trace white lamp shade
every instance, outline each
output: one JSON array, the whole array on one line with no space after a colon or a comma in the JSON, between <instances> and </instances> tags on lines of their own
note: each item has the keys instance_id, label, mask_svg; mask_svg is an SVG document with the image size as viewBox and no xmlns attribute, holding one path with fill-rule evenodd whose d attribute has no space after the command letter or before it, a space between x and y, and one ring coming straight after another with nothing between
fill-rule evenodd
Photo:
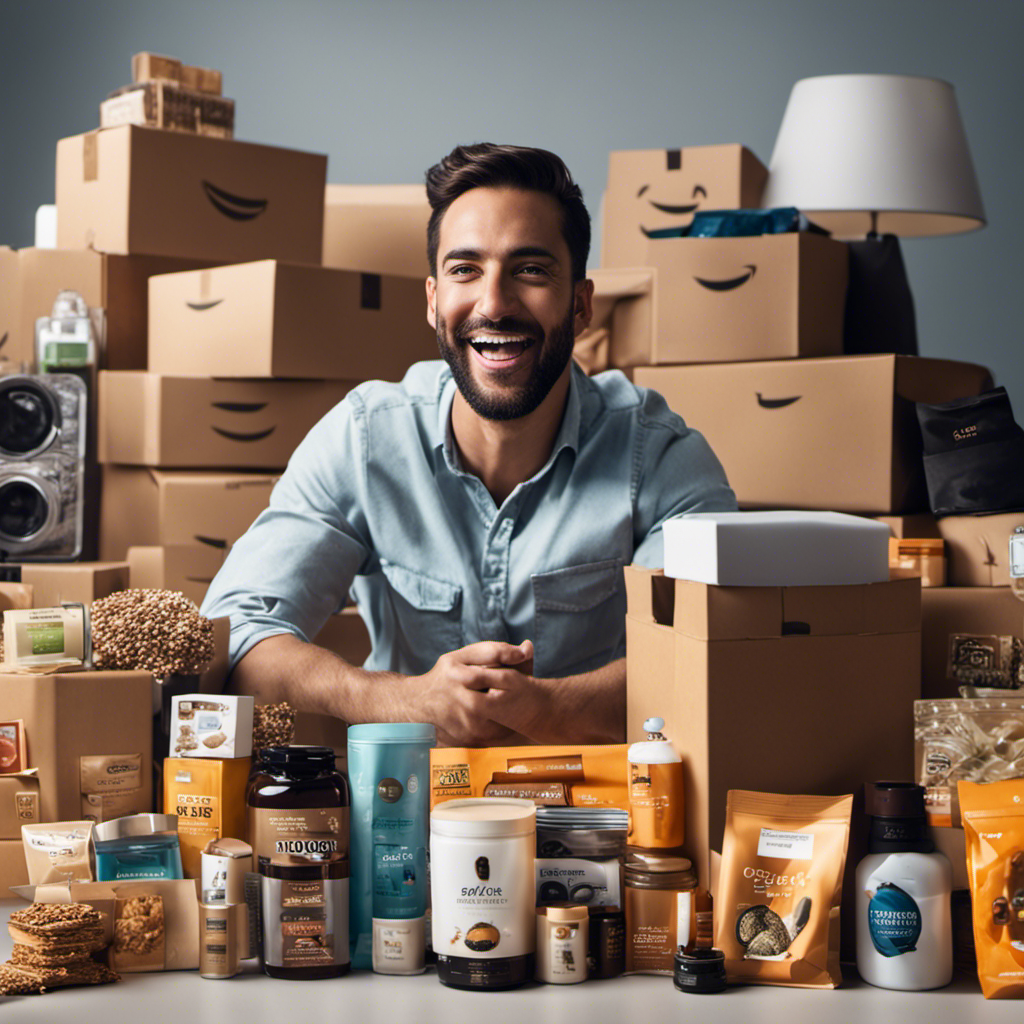
<instances>
[{"instance_id":1,"label":"white lamp shade","mask_svg":"<svg viewBox=\"0 0 1024 1024\"><path fill-rule=\"evenodd\" d=\"M872 230L907 237L958 233L984 226L986 217L953 88L949 83L929 78L889 75L834 75L799 80L793 87L773 151L763 201L764 207L795 206L838 238L862 238Z\"/></svg>"}]
</instances>

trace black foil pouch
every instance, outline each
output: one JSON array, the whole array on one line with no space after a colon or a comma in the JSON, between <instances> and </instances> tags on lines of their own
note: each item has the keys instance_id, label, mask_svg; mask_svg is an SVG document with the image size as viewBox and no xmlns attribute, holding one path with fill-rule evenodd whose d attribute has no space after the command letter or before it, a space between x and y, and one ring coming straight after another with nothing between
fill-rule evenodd
<instances>
[{"instance_id":1,"label":"black foil pouch","mask_svg":"<svg viewBox=\"0 0 1024 1024\"><path fill-rule=\"evenodd\" d=\"M940 404L916 403L923 441L925 473L932 511L937 515L962 514L990 514L1024 509L1024 430L1016 423L1005 387L999 387L979 395Z\"/></svg>"}]
</instances>

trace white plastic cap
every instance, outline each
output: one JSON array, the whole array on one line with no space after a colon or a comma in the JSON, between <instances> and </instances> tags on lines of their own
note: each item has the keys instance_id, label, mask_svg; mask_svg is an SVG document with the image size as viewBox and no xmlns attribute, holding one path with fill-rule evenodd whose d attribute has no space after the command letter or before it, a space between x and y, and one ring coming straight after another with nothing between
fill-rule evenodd
<instances>
[{"instance_id":1,"label":"white plastic cap","mask_svg":"<svg viewBox=\"0 0 1024 1024\"><path fill-rule=\"evenodd\" d=\"M659 732L664 728L665 722L663 718L657 717L652 717L646 720L643 727L646 732Z\"/></svg>"}]
</instances>

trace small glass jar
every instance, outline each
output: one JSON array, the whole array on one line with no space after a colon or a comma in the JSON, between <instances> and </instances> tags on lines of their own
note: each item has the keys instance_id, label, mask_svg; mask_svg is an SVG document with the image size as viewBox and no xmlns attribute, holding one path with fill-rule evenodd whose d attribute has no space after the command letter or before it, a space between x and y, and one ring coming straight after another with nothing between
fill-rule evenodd
<instances>
[{"instance_id":1,"label":"small glass jar","mask_svg":"<svg viewBox=\"0 0 1024 1024\"><path fill-rule=\"evenodd\" d=\"M152 879L183 879L183 873L178 834L178 820L176 815L144 813L126 816L94 825L97 874L97 881Z\"/></svg>"},{"instance_id":2,"label":"small glass jar","mask_svg":"<svg viewBox=\"0 0 1024 1024\"><path fill-rule=\"evenodd\" d=\"M629 850L625 866L626 956L625 973L673 974L678 946L688 946L696 929L696 894L697 878L689 859L679 856L665 856L645 851Z\"/></svg>"},{"instance_id":3,"label":"small glass jar","mask_svg":"<svg viewBox=\"0 0 1024 1024\"><path fill-rule=\"evenodd\" d=\"M585 981L588 975L587 952L589 925L589 915L586 905L567 902L537 908L536 957L536 978L540 981L553 984L572 984Z\"/></svg>"}]
</instances>

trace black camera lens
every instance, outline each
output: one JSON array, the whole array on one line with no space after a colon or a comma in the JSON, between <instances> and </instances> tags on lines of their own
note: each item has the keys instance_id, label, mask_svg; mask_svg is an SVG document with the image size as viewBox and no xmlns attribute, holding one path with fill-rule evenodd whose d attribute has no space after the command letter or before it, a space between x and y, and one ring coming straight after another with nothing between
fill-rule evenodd
<instances>
[{"instance_id":1,"label":"black camera lens","mask_svg":"<svg viewBox=\"0 0 1024 1024\"><path fill-rule=\"evenodd\" d=\"M0 450L13 455L21 456L36 452L48 444L53 436L58 410L50 393L33 382L22 381L0 389Z\"/></svg>"},{"instance_id":2,"label":"black camera lens","mask_svg":"<svg viewBox=\"0 0 1024 1024\"><path fill-rule=\"evenodd\" d=\"M41 531L46 523L49 511L49 506L46 498L39 488L23 480L14 480L0 485L0 536L16 540L27 540Z\"/></svg>"}]
</instances>

